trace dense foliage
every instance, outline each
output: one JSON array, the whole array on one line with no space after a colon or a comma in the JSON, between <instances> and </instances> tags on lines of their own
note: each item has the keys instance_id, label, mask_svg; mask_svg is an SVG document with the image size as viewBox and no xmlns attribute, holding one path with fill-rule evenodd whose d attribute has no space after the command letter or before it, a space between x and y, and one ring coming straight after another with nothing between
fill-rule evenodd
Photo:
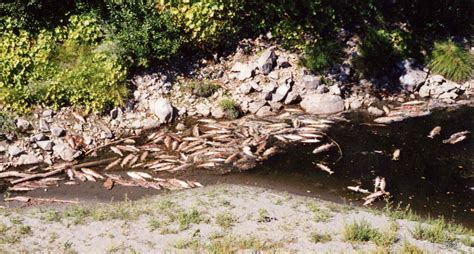
<instances>
[{"instance_id":1,"label":"dense foliage","mask_svg":"<svg viewBox=\"0 0 474 254\"><path fill-rule=\"evenodd\" d=\"M100 112L112 106L120 104L127 95L125 80L128 73L137 69L172 61L176 57L199 53L208 53L232 48L241 38L252 37L269 31L284 47L303 53L303 64L315 73L325 71L340 60L340 46L344 41L343 30L360 36L358 54L353 63L359 74L369 77L384 75L400 58L413 57L423 61L423 55L419 52L430 52L434 41L455 36L471 36L473 29L471 15L474 11L474 1L466 0L443 1L403 0L398 1L362 0L278 0L272 1L250 0L141 0L135 1L113 0L66 0L62 1L42 0L5 0L0 3L0 106L22 112L28 110L33 105L42 104L56 106L73 105ZM468 66L467 54L452 47L443 47L436 43L430 62L434 71L456 80L464 80L472 70L472 64ZM452 74L450 68L460 70ZM454 68L453 62L462 64Z\"/></svg>"}]
</instances>

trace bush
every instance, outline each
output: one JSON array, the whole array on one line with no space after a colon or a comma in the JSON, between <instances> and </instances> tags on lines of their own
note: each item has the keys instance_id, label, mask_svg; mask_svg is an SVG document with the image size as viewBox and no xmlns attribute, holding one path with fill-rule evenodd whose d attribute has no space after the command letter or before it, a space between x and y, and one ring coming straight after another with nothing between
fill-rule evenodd
<instances>
[{"instance_id":1,"label":"bush","mask_svg":"<svg viewBox=\"0 0 474 254\"><path fill-rule=\"evenodd\" d=\"M210 81L206 80L201 81L195 80L197 81L192 81L188 84L190 89L192 90L191 92L195 95L201 97L208 97L212 95L219 87L218 85Z\"/></svg>"},{"instance_id":2,"label":"bush","mask_svg":"<svg viewBox=\"0 0 474 254\"><path fill-rule=\"evenodd\" d=\"M307 68L314 73L326 71L340 61L342 57L342 50L339 44L335 41L319 40L313 45L306 48L302 60L302 64Z\"/></svg>"},{"instance_id":3,"label":"bush","mask_svg":"<svg viewBox=\"0 0 474 254\"><path fill-rule=\"evenodd\" d=\"M435 42L430 61L429 66L434 73L439 74L443 76L448 79L459 82L467 80L472 77L474 64L474 56L465 50L461 46L450 40L442 42Z\"/></svg>"},{"instance_id":4,"label":"bush","mask_svg":"<svg viewBox=\"0 0 474 254\"><path fill-rule=\"evenodd\" d=\"M12 118L7 114L3 112L0 112L0 140L4 139L3 138L3 136L12 135L16 134L17 130L16 126Z\"/></svg>"},{"instance_id":5,"label":"bush","mask_svg":"<svg viewBox=\"0 0 474 254\"><path fill-rule=\"evenodd\" d=\"M223 98L218 102L218 106L222 108L230 119L235 119L239 117L239 112L237 108L237 104L232 99L228 98Z\"/></svg>"},{"instance_id":6,"label":"bush","mask_svg":"<svg viewBox=\"0 0 474 254\"><path fill-rule=\"evenodd\" d=\"M343 233L343 238L348 241L355 242L363 242L372 241L378 237L379 237L380 233L380 232L372 227L367 221L363 220L359 222L355 221L352 223L345 226Z\"/></svg>"},{"instance_id":7,"label":"bush","mask_svg":"<svg viewBox=\"0 0 474 254\"><path fill-rule=\"evenodd\" d=\"M354 61L354 65L359 75L367 77L379 76L389 72L399 59L399 55L392 43L392 39L389 32L382 30L378 30L371 28L369 28L362 38L358 46L358 55Z\"/></svg>"},{"instance_id":8,"label":"bush","mask_svg":"<svg viewBox=\"0 0 474 254\"><path fill-rule=\"evenodd\" d=\"M115 54L111 44L103 40L104 34L98 20L92 14L83 14L82 16L70 16L68 26L55 28L53 33L43 30L36 35L17 27L14 19L5 19L1 25L2 31L0 35L0 56L3 60L0 64L0 104L6 108L22 112L28 111L31 105L43 103L57 107L65 105L72 105L85 106L87 110L99 112L113 105L119 105L126 94L125 80L126 71Z\"/></svg>"},{"instance_id":9,"label":"bush","mask_svg":"<svg viewBox=\"0 0 474 254\"><path fill-rule=\"evenodd\" d=\"M182 43L181 31L176 25L172 23L168 12L159 13L151 4L144 3L140 1L134 1L119 3L116 1L107 1L108 21L112 39L117 43L123 60L130 62L133 66L146 67L152 62L156 61L167 60L176 55L181 47Z\"/></svg>"}]
</instances>

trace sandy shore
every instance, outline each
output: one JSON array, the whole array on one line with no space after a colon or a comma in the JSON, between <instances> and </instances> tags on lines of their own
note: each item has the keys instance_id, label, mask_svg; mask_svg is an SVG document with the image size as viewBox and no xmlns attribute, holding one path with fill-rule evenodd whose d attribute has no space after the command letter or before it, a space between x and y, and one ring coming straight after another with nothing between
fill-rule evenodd
<instances>
[{"instance_id":1,"label":"sandy shore","mask_svg":"<svg viewBox=\"0 0 474 254\"><path fill-rule=\"evenodd\" d=\"M408 213L393 210L385 213L342 205L265 189L233 185L220 185L162 194L132 202L126 202L88 205L42 206L26 208L1 208L0 229L0 252L10 252L89 253L228 253L234 251L241 253L251 253L256 250L261 250L265 253L405 253L443 253L474 252L472 232L437 220L421 223L409 220L416 217Z\"/></svg>"}]
</instances>

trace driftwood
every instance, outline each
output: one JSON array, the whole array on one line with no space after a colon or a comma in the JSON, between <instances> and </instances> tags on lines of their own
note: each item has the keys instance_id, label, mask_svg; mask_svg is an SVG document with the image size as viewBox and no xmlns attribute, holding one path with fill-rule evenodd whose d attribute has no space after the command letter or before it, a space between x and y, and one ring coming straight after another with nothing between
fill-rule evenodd
<instances>
[{"instance_id":1,"label":"driftwood","mask_svg":"<svg viewBox=\"0 0 474 254\"><path fill-rule=\"evenodd\" d=\"M3 200L7 202L13 201L24 202L35 202L33 201L42 202L51 202L62 203L77 204L81 203L79 201L69 200L63 200L51 198L37 198L25 196L14 196L16 197L6 198Z\"/></svg>"},{"instance_id":2,"label":"driftwood","mask_svg":"<svg viewBox=\"0 0 474 254\"><path fill-rule=\"evenodd\" d=\"M36 174L30 175L26 177L11 181L11 184L16 184L34 179L39 178L44 178L60 173L65 170L65 167L61 167L55 170L43 173Z\"/></svg>"}]
</instances>

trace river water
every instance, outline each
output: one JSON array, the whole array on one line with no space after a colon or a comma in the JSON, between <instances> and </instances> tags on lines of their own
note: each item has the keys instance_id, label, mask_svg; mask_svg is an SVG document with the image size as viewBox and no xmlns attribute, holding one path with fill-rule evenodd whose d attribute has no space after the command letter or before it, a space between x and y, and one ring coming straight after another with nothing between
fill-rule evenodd
<instances>
[{"instance_id":1,"label":"river water","mask_svg":"<svg viewBox=\"0 0 474 254\"><path fill-rule=\"evenodd\" d=\"M363 188L373 190L373 181L376 176L385 177L387 184L387 189L391 194L391 202L404 206L409 205L416 213L430 217L442 216L474 229L474 144L471 133L465 141L454 145L443 144L442 140L448 137L453 133L466 130L474 131L474 108L462 108L450 112L442 110L434 112L430 116L410 119L385 126L373 126L365 124L372 121L364 114L352 113L345 116L351 121L339 123L329 130L329 134L342 148L342 158L336 150L316 155L311 152L316 145L299 145L291 146L286 151L266 161L249 171L220 175L199 170L187 173L185 178L199 181L205 185L228 183L249 185L275 189L341 203L362 205L363 194L350 191L346 187L359 185ZM32 191L27 195L34 196L64 198L80 198L84 200L97 201L122 200L125 195L132 200L159 191L132 187L122 187L118 186L107 192L99 183L83 183L79 185L67 186L63 185L57 188L52 188L45 192L41 190ZM318 169L314 164L323 161L336 173L330 175ZM428 134L434 126L442 126L441 134L433 139L426 138ZM399 161L392 160L392 154L398 148L401 152ZM374 205L381 208L385 205L385 201L378 201Z\"/></svg>"}]
</instances>

